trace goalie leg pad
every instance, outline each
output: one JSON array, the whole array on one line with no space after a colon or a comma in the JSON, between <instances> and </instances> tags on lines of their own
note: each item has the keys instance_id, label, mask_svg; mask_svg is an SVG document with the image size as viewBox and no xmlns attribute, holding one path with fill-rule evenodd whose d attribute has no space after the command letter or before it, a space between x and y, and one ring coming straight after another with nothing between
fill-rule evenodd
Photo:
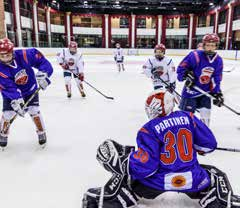
<instances>
[{"instance_id":1,"label":"goalie leg pad","mask_svg":"<svg viewBox=\"0 0 240 208\"><path fill-rule=\"evenodd\" d=\"M233 205L232 207L233 201L233 191L229 181L225 173L213 166L205 165L201 165L203 168L207 170L211 178L211 184L209 188L208 189L201 192L200 193L202 196L199 202L200 206L204 208L206 207L209 208L226 208L234 207Z\"/></svg>"},{"instance_id":2,"label":"goalie leg pad","mask_svg":"<svg viewBox=\"0 0 240 208\"><path fill-rule=\"evenodd\" d=\"M121 178L116 178L116 175L113 175L113 176L107 183L104 187L104 189L102 193L102 188L92 188L87 191L84 195L84 197L82 203L82 208L97 208L101 204L103 208L125 208L137 205L137 200L138 200L136 196L130 188L122 181L121 182Z\"/></svg>"}]
</instances>

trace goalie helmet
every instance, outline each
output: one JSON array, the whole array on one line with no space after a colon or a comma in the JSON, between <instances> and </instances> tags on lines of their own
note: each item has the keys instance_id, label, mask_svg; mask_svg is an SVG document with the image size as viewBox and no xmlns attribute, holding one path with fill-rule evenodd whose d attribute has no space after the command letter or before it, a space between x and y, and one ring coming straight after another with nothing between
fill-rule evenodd
<instances>
[{"instance_id":1,"label":"goalie helmet","mask_svg":"<svg viewBox=\"0 0 240 208\"><path fill-rule=\"evenodd\" d=\"M145 103L145 110L147 115L149 119L153 119L157 117L162 117L168 115L173 111L174 105L174 96L168 91L162 89L158 89L158 90L153 91L148 97Z\"/></svg>"}]
</instances>

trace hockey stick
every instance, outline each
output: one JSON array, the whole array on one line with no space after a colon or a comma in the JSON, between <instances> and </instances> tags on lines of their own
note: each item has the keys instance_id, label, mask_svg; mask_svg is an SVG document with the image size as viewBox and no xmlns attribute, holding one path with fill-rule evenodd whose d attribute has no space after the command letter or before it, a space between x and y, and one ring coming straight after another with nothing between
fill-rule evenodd
<instances>
[{"instance_id":1,"label":"hockey stick","mask_svg":"<svg viewBox=\"0 0 240 208\"><path fill-rule=\"evenodd\" d=\"M216 150L224 151L235 152L240 152L240 149L230 148L225 148L217 147Z\"/></svg>"},{"instance_id":2,"label":"hockey stick","mask_svg":"<svg viewBox=\"0 0 240 208\"><path fill-rule=\"evenodd\" d=\"M223 70L223 72L227 72L228 73L233 71L237 68L235 66L230 69L228 70Z\"/></svg>"},{"instance_id":3,"label":"hockey stick","mask_svg":"<svg viewBox=\"0 0 240 208\"><path fill-rule=\"evenodd\" d=\"M84 82L89 86L99 93L100 94L107 99L115 100L113 99L115 98L106 95L102 93L102 92L95 88L95 87L85 80L82 81ZM78 77L78 74L74 72L71 70L67 69L67 71L69 71L74 74L74 75Z\"/></svg>"},{"instance_id":4,"label":"hockey stick","mask_svg":"<svg viewBox=\"0 0 240 208\"><path fill-rule=\"evenodd\" d=\"M27 106L32 100L39 92L41 89L40 87L36 89L36 90L26 102L24 103L23 108L23 109L27 107ZM10 120L8 127L7 125L7 130L9 128L10 124L12 124L14 120L15 120L18 114L16 113L14 117Z\"/></svg>"},{"instance_id":5,"label":"hockey stick","mask_svg":"<svg viewBox=\"0 0 240 208\"><path fill-rule=\"evenodd\" d=\"M115 100L114 99L114 97L107 96L93 86L88 82L85 80L82 81L84 82L89 86L99 93L100 94L107 99Z\"/></svg>"},{"instance_id":6,"label":"hockey stick","mask_svg":"<svg viewBox=\"0 0 240 208\"><path fill-rule=\"evenodd\" d=\"M193 88L202 94L207 96L207 97L215 99L215 97L214 97L210 94L207 92L206 92L198 87L197 86L193 86ZM222 105L234 113L238 115L240 115L240 112L238 112L234 109L224 103Z\"/></svg>"}]
</instances>

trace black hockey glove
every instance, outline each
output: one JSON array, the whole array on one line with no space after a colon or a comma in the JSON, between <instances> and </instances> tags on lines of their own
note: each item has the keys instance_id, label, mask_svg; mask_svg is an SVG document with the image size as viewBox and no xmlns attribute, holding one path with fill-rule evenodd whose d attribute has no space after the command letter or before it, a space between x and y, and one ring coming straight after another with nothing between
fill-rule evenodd
<instances>
[{"instance_id":1,"label":"black hockey glove","mask_svg":"<svg viewBox=\"0 0 240 208\"><path fill-rule=\"evenodd\" d=\"M175 83L170 83L167 87L166 85L166 89L170 91L172 93L173 93L176 87L176 83L174 82Z\"/></svg>"},{"instance_id":2,"label":"black hockey glove","mask_svg":"<svg viewBox=\"0 0 240 208\"><path fill-rule=\"evenodd\" d=\"M96 157L100 164L108 171L114 173L123 175L128 174L128 161L130 152L134 151L134 147L132 146L123 146L112 140L105 140L98 148Z\"/></svg>"},{"instance_id":3,"label":"black hockey glove","mask_svg":"<svg viewBox=\"0 0 240 208\"><path fill-rule=\"evenodd\" d=\"M221 107L222 106L224 102L224 98L222 93L220 92L218 93L214 93L210 94L214 97L213 102L213 104L219 107Z\"/></svg>"},{"instance_id":4,"label":"black hockey glove","mask_svg":"<svg viewBox=\"0 0 240 208\"><path fill-rule=\"evenodd\" d=\"M190 88L195 84L195 80L193 71L188 71L190 70L186 71L184 76L184 80L187 80L185 82L185 86L189 88Z\"/></svg>"}]
</instances>

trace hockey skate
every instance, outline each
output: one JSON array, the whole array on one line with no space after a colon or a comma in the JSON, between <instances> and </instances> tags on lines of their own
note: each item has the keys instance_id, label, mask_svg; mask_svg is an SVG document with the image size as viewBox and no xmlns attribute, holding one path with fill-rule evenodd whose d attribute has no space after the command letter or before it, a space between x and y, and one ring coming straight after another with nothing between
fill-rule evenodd
<instances>
[{"instance_id":1,"label":"hockey skate","mask_svg":"<svg viewBox=\"0 0 240 208\"><path fill-rule=\"evenodd\" d=\"M8 137L1 134L0 135L0 146L3 152L5 148L7 146L8 138Z\"/></svg>"},{"instance_id":2,"label":"hockey skate","mask_svg":"<svg viewBox=\"0 0 240 208\"><path fill-rule=\"evenodd\" d=\"M81 95L82 97L86 97L86 95L84 91L82 90L80 90Z\"/></svg>"},{"instance_id":3,"label":"hockey skate","mask_svg":"<svg viewBox=\"0 0 240 208\"><path fill-rule=\"evenodd\" d=\"M39 144L42 148L45 148L47 140L46 133L45 132L41 134L38 134Z\"/></svg>"},{"instance_id":4,"label":"hockey skate","mask_svg":"<svg viewBox=\"0 0 240 208\"><path fill-rule=\"evenodd\" d=\"M71 96L71 92L67 92L67 97L70 98L71 98L72 94Z\"/></svg>"}]
</instances>

